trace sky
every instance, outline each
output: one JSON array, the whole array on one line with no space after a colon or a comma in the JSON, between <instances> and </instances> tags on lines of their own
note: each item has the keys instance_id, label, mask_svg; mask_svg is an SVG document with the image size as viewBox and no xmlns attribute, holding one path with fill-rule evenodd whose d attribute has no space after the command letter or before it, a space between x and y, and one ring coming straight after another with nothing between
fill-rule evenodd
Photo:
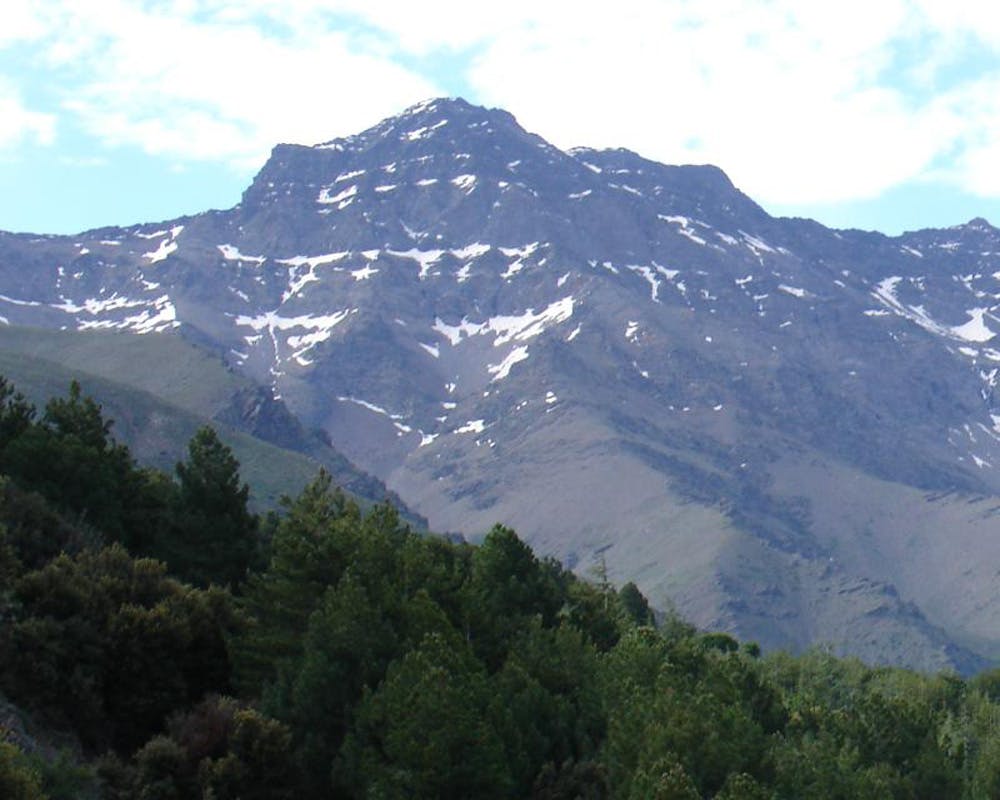
<instances>
[{"instance_id":1,"label":"sky","mask_svg":"<svg viewBox=\"0 0 1000 800\"><path fill-rule=\"evenodd\" d=\"M625 147L662 163L712 163L773 215L812 217L831 227L877 230L887 233L954 225L978 216L1000 226L1000 7L973 0L624 0L618 2L393 0L3 0L0 33L0 230L65 234L234 206L277 142L312 144L356 133L424 99L449 95L512 112L522 125L560 147Z\"/></svg>"}]
</instances>

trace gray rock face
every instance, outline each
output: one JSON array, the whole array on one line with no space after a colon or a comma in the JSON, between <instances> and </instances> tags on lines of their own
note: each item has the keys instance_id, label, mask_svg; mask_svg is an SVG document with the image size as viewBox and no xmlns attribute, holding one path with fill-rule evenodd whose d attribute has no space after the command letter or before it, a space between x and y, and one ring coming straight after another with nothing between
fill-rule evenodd
<instances>
[{"instance_id":1,"label":"gray rock face","mask_svg":"<svg viewBox=\"0 0 1000 800\"><path fill-rule=\"evenodd\" d=\"M520 128L509 113L438 99L415 107L363 133L312 147L279 145L236 208L153 225L92 231L73 237L0 235L0 314L13 325L119 329L152 335L175 327L273 391L309 430L320 427L348 457L383 480L436 529L476 536L498 520L512 525L539 550L584 570L602 556L615 580L633 580L661 607L672 604L699 625L733 631L773 648L825 643L872 660L971 671L1000 654L998 599L1000 480L1000 340L1000 233L984 221L892 237L856 231L833 231L809 220L772 218L712 166L663 166L626 151L559 150ZM252 399L232 413L260 413Z\"/></svg>"}]
</instances>

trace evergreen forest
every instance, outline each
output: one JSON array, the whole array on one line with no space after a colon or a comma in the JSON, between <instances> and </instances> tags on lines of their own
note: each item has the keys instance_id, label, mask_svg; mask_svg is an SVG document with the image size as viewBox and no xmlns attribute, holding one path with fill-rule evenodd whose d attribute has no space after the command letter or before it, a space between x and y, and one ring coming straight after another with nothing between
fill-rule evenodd
<instances>
[{"instance_id":1,"label":"evergreen forest","mask_svg":"<svg viewBox=\"0 0 1000 800\"><path fill-rule=\"evenodd\" d=\"M539 800L719 800L1000 797L1000 669L968 678L870 666L817 649L798 655L767 653L725 634L698 631L672 613L655 613L633 583L614 588L601 573L586 581L551 559L540 558L510 529L497 524L477 546L410 529L390 505L362 508L322 474L278 512L253 512L237 459L211 428L200 429L172 475L139 465L113 434L111 422L77 384L39 410L0 378L0 799L299 800L306 798L535 798Z\"/></svg>"}]
</instances>

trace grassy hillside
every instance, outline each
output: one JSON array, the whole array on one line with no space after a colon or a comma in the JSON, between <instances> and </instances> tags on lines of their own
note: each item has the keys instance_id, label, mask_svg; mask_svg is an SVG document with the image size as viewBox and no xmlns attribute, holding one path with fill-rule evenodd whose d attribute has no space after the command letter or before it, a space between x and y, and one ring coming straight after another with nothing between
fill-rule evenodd
<instances>
[{"instance_id":1,"label":"grassy hillside","mask_svg":"<svg viewBox=\"0 0 1000 800\"><path fill-rule=\"evenodd\" d=\"M139 336L107 331L60 331L19 327L1 327L0 332L0 351L11 355L39 359L147 392L176 407L210 418L224 407L233 394L254 385L250 380L231 371L221 358L172 334Z\"/></svg>"},{"instance_id":2,"label":"grassy hillside","mask_svg":"<svg viewBox=\"0 0 1000 800\"><path fill-rule=\"evenodd\" d=\"M381 482L357 468L325 440L308 431L284 408L250 379L233 371L219 356L174 334L139 336L110 331L58 331L11 326L0 328L0 373L8 376L40 407L49 397L63 395L72 379L78 380L87 392L104 405L120 439L128 444L139 461L168 470L183 456L186 443L200 424L211 423L231 446L243 466L244 477L254 489L255 503L262 508L274 506L283 493L294 494L323 466L339 485L356 495L364 506L389 498L411 523L426 528L426 520L408 511L400 499L387 491ZM248 401L263 395L270 405L264 414L242 421L240 415Z\"/></svg>"},{"instance_id":3,"label":"grassy hillside","mask_svg":"<svg viewBox=\"0 0 1000 800\"><path fill-rule=\"evenodd\" d=\"M51 396L64 396L72 380L78 380L86 393L96 399L102 406L106 417L114 420L113 432L116 438L127 443L137 461L171 472L174 464L185 457L187 442L208 419L139 389L92 374L82 369L72 369L53 361L0 349L0 372L40 408ZM227 426L213 423L222 438L231 448L242 466L242 478L251 485L255 507L262 508L275 507L283 494L295 495L320 470L320 464L309 457L275 447Z\"/></svg>"}]
</instances>

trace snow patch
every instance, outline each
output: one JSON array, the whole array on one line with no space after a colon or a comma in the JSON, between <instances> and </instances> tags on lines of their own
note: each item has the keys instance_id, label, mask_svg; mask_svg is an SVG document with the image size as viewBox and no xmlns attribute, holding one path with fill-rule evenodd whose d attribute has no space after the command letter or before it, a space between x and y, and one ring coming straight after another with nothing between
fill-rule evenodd
<instances>
[{"instance_id":1,"label":"snow patch","mask_svg":"<svg viewBox=\"0 0 1000 800\"><path fill-rule=\"evenodd\" d=\"M30 307L43 305L41 302L35 301L28 301L17 299L4 295L0 294L0 300L7 303L20 306L28 306Z\"/></svg>"},{"instance_id":2,"label":"snow patch","mask_svg":"<svg viewBox=\"0 0 1000 800\"><path fill-rule=\"evenodd\" d=\"M985 317L990 311L985 308L976 308L967 310L970 319L961 326L945 326L932 319L922 306L905 306L896 295L896 287L903 279L899 276L892 276L882 280L875 288L872 293L885 307L902 317L933 333L966 342L981 343L991 340L996 334L986 325Z\"/></svg>"},{"instance_id":3,"label":"snow patch","mask_svg":"<svg viewBox=\"0 0 1000 800\"><path fill-rule=\"evenodd\" d=\"M291 298L295 296L308 284L319 280L316 271L317 267L348 257L349 252L320 255L312 257L298 256L288 259L282 259L277 262L289 267L288 285L282 296L282 303L286 302ZM302 267L308 268L303 271Z\"/></svg>"},{"instance_id":4,"label":"snow patch","mask_svg":"<svg viewBox=\"0 0 1000 800\"><path fill-rule=\"evenodd\" d=\"M365 169L360 169L340 174L335 178L334 183L339 183L364 175L366 171Z\"/></svg>"},{"instance_id":5,"label":"snow patch","mask_svg":"<svg viewBox=\"0 0 1000 800\"><path fill-rule=\"evenodd\" d=\"M143 254L142 257L148 260L150 264L158 263L164 260L179 248L175 240L171 239L163 239L157 249Z\"/></svg>"},{"instance_id":6,"label":"snow patch","mask_svg":"<svg viewBox=\"0 0 1000 800\"><path fill-rule=\"evenodd\" d=\"M984 308L977 308L966 311L971 320L960 326L951 327L951 331L953 335L965 341L972 342L986 342L992 339L996 334L985 324L984 317L989 310Z\"/></svg>"},{"instance_id":7,"label":"snow patch","mask_svg":"<svg viewBox=\"0 0 1000 800\"><path fill-rule=\"evenodd\" d=\"M524 264L522 260L516 260L510 264L500 277L505 280L508 279L519 272L524 268Z\"/></svg>"},{"instance_id":8,"label":"snow patch","mask_svg":"<svg viewBox=\"0 0 1000 800\"><path fill-rule=\"evenodd\" d=\"M498 346L512 340L523 341L534 337L543 333L547 325L560 323L567 320L572 316L574 308L574 298L570 296L554 302L536 315L531 308L522 315L514 316L501 316L493 317L488 321L489 329L498 334L494 345Z\"/></svg>"},{"instance_id":9,"label":"snow patch","mask_svg":"<svg viewBox=\"0 0 1000 800\"><path fill-rule=\"evenodd\" d=\"M336 398L342 403L352 403L378 415L390 419L400 434L412 433L413 429L408 425L404 425L400 420L406 419L406 414L395 414L379 406L356 397L351 397L347 395L340 395Z\"/></svg>"},{"instance_id":10,"label":"snow patch","mask_svg":"<svg viewBox=\"0 0 1000 800\"><path fill-rule=\"evenodd\" d=\"M485 428L485 422L483 419L471 420L464 425L454 430L454 433L458 434L467 433L482 433Z\"/></svg>"},{"instance_id":11,"label":"snow patch","mask_svg":"<svg viewBox=\"0 0 1000 800\"><path fill-rule=\"evenodd\" d=\"M448 250L443 249L423 250L412 248L405 251L389 250L385 252L398 257L407 258L417 261L420 266L419 278L424 280L430 273L431 267L447 253L463 261L477 258L491 250L493 246L479 242L474 242L459 248ZM468 264L455 274L461 283L468 278Z\"/></svg>"},{"instance_id":12,"label":"snow patch","mask_svg":"<svg viewBox=\"0 0 1000 800\"><path fill-rule=\"evenodd\" d=\"M335 195L330 197L329 193L330 187L324 187L320 192L317 198L316 202L320 204L337 204L341 207L346 207L345 204L349 203L357 194L357 185L352 185Z\"/></svg>"},{"instance_id":13,"label":"snow patch","mask_svg":"<svg viewBox=\"0 0 1000 800\"><path fill-rule=\"evenodd\" d=\"M313 267L338 261L348 257L351 252L338 252L314 256L303 256L301 255L286 259L279 259L276 263L297 267L308 265Z\"/></svg>"},{"instance_id":14,"label":"snow patch","mask_svg":"<svg viewBox=\"0 0 1000 800\"><path fill-rule=\"evenodd\" d=\"M365 267L355 270L350 273L355 280L358 281L368 280L372 276L378 273L380 271L367 264Z\"/></svg>"},{"instance_id":15,"label":"snow patch","mask_svg":"<svg viewBox=\"0 0 1000 800\"><path fill-rule=\"evenodd\" d=\"M235 325L249 327L256 331L267 331L274 345L276 359L279 355L278 350L277 332L294 330L300 328L309 332L299 335L288 336L287 345L293 349L292 358L301 358L312 348L330 338L334 328L351 314L357 313L358 309L345 309L326 315L301 315L293 317L283 317L276 311L266 312L253 317L242 315L235 317Z\"/></svg>"},{"instance_id":16,"label":"snow patch","mask_svg":"<svg viewBox=\"0 0 1000 800\"><path fill-rule=\"evenodd\" d=\"M260 264L264 263L267 259L263 256L249 256L241 253L238 248L230 244L222 244L216 246L226 261L250 262Z\"/></svg>"},{"instance_id":17,"label":"snow patch","mask_svg":"<svg viewBox=\"0 0 1000 800\"><path fill-rule=\"evenodd\" d=\"M781 291L792 296L802 299L805 298L813 297L813 294L804 289L783 284L779 284L777 288Z\"/></svg>"},{"instance_id":18,"label":"snow patch","mask_svg":"<svg viewBox=\"0 0 1000 800\"><path fill-rule=\"evenodd\" d=\"M92 315L96 315L120 309L138 307L148 305L146 300L135 300L119 296L116 292L111 298L105 299L90 298L83 301L83 305L77 305L68 299L64 298L61 304L51 304L52 308L69 313L77 313L84 312Z\"/></svg>"},{"instance_id":19,"label":"snow patch","mask_svg":"<svg viewBox=\"0 0 1000 800\"><path fill-rule=\"evenodd\" d=\"M455 249L450 251L455 257L461 260L473 259L481 256L493 249L491 245L478 242L474 242L461 248Z\"/></svg>"},{"instance_id":20,"label":"snow patch","mask_svg":"<svg viewBox=\"0 0 1000 800\"><path fill-rule=\"evenodd\" d=\"M442 120L431 126L424 126L405 133L399 139L407 141L416 141L427 138L436 130L448 124L448 120Z\"/></svg>"},{"instance_id":21,"label":"snow patch","mask_svg":"<svg viewBox=\"0 0 1000 800\"><path fill-rule=\"evenodd\" d=\"M449 340L452 346L457 346L464 338L492 333L496 336L493 346L500 346L511 341L525 341L543 333L548 325L564 322L572 316L574 308L574 298L570 296L554 302L537 314L531 309L518 316L495 316L482 323L474 323L465 318L457 325L449 325L437 317L432 329Z\"/></svg>"},{"instance_id":22,"label":"snow patch","mask_svg":"<svg viewBox=\"0 0 1000 800\"><path fill-rule=\"evenodd\" d=\"M748 233L740 229L738 232L748 248L759 256L761 251L769 253L779 252L763 240Z\"/></svg>"},{"instance_id":23,"label":"snow patch","mask_svg":"<svg viewBox=\"0 0 1000 800\"><path fill-rule=\"evenodd\" d=\"M518 247L501 247L497 248L508 258L524 259L532 255L538 248L540 243L537 241Z\"/></svg>"},{"instance_id":24,"label":"snow patch","mask_svg":"<svg viewBox=\"0 0 1000 800\"><path fill-rule=\"evenodd\" d=\"M627 269L640 275L650 284L650 298L655 302L660 302L659 297L659 290L661 282L657 276L659 275L668 280L672 280L680 273L676 270L668 270L653 261L652 267L643 265L625 265Z\"/></svg>"},{"instance_id":25,"label":"snow patch","mask_svg":"<svg viewBox=\"0 0 1000 800\"><path fill-rule=\"evenodd\" d=\"M450 182L458 188L466 192L466 194L470 193L475 187L477 176L470 174L463 174L451 179Z\"/></svg>"},{"instance_id":26,"label":"snow patch","mask_svg":"<svg viewBox=\"0 0 1000 800\"><path fill-rule=\"evenodd\" d=\"M495 382L503 379L507 377L511 369L515 364L528 359L529 355L527 346L516 346L499 364L493 365L491 364L487 366L488 373L495 375L491 381Z\"/></svg>"},{"instance_id":27,"label":"snow patch","mask_svg":"<svg viewBox=\"0 0 1000 800\"><path fill-rule=\"evenodd\" d=\"M427 277L433 264L434 264L448 251L442 250L420 250L416 248L411 248L410 250L404 251L387 250L386 252L392 255L399 257L412 259L420 265L420 269L418 277L422 280Z\"/></svg>"},{"instance_id":28,"label":"snow patch","mask_svg":"<svg viewBox=\"0 0 1000 800\"><path fill-rule=\"evenodd\" d=\"M119 318L91 320L77 320L78 330L102 329L114 329L127 330L140 334L159 332L178 326L176 310L168 295L163 295L151 301L126 299L116 294L106 300L92 299L85 300L82 306L64 298L62 304L51 304L52 308L72 314L86 313L92 317L123 309L143 308L139 313Z\"/></svg>"}]
</instances>

